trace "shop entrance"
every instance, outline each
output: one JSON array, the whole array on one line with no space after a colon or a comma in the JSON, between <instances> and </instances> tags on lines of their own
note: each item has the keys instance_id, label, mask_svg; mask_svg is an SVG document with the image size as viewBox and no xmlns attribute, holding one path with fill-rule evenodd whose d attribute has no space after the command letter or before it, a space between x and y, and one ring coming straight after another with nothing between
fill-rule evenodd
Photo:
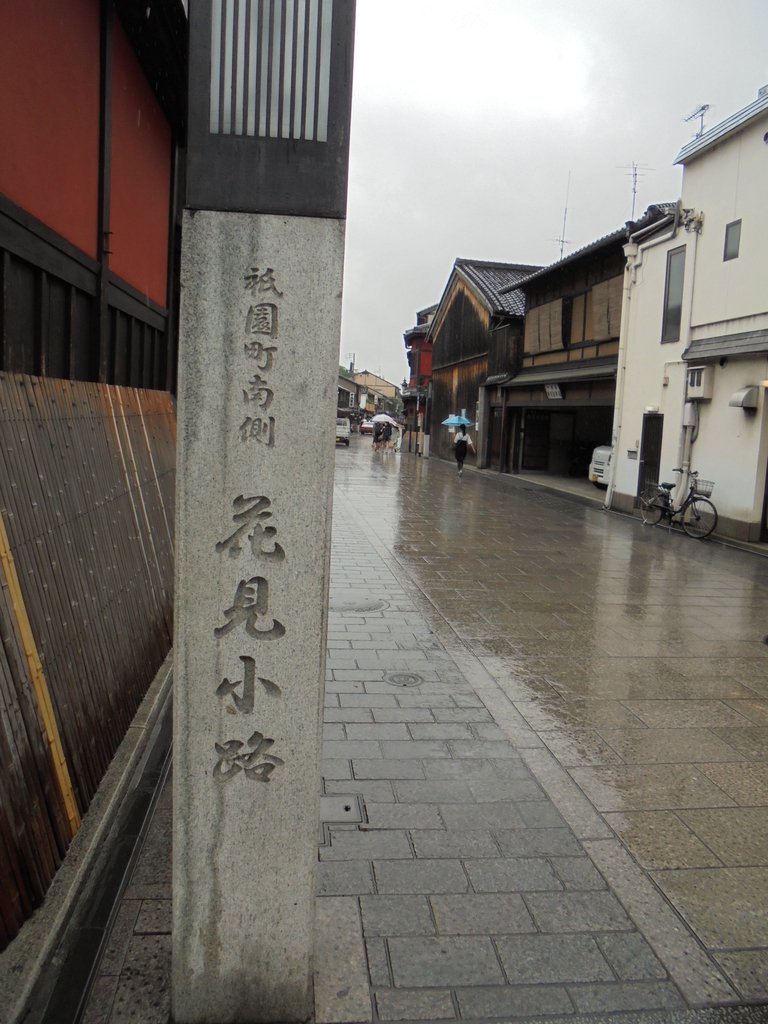
<instances>
[{"instance_id":1,"label":"shop entrance","mask_svg":"<svg viewBox=\"0 0 768 1024\"><path fill-rule=\"evenodd\" d=\"M520 471L544 471L556 476L586 477L593 449L599 445L609 443L612 431L613 407L581 407L554 411L534 409L525 409L524 433Z\"/></svg>"},{"instance_id":2,"label":"shop entrance","mask_svg":"<svg viewBox=\"0 0 768 1024\"><path fill-rule=\"evenodd\" d=\"M655 484L659 482L661 452L663 429L663 415L655 413L646 413L643 417L637 491L638 498L650 484Z\"/></svg>"}]
</instances>

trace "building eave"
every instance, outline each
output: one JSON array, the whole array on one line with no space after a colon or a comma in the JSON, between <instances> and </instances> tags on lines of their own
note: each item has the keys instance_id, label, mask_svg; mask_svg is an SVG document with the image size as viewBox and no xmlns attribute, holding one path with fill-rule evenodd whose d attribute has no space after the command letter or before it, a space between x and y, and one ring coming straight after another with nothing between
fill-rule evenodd
<instances>
[{"instance_id":1,"label":"building eave","mask_svg":"<svg viewBox=\"0 0 768 1024\"><path fill-rule=\"evenodd\" d=\"M687 362L701 362L718 361L722 358L746 357L753 355L764 355L768 353L768 329L758 330L693 340L683 353L682 359Z\"/></svg>"},{"instance_id":2,"label":"building eave","mask_svg":"<svg viewBox=\"0 0 768 1024\"><path fill-rule=\"evenodd\" d=\"M502 386L511 389L542 385L546 383L562 383L609 379L616 377L618 361L615 357L610 359L587 361L580 363L557 364L544 366L536 366L523 369L511 380Z\"/></svg>"},{"instance_id":3,"label":"building eave","mask_svg":"<svg viewBox=\"0 0 768 1024\"><path fill-rule=\"evenodd\" d=\"M702 155L715 146L723 142L744 130L756 121L768 114L768 87L760 93L755 101L684 146L680 151L675 159L674 164L685 165Z\"/></svg>"}]
</instances>

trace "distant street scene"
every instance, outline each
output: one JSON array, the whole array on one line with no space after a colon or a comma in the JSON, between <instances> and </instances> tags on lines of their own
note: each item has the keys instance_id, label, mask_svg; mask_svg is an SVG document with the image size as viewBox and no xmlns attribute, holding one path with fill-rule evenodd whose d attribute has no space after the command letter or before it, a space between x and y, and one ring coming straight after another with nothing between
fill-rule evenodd
<instances>
[{"instance_id":1,"label":"distant street scene","mask_svg":"<svg viewBox=\"0 0 768 1024\"><path fill-rule=\"evenodd\" d=\"M553 1024L766 1024L768 1020L768 285L768 5L757 0L676 0L665 5L549 0L28 0L0 11L0 1024L445 1024L548 1020Z\"/></svg>"}]
</instances>

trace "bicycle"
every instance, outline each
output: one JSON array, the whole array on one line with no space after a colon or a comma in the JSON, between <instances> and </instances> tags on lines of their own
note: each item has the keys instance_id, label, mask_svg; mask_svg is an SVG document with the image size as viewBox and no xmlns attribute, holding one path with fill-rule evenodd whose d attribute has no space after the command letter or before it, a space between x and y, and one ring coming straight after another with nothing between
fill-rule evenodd
<instances>
[{"instance_id":1,"label":"bicycle","mask_svg":"<svg viewBox=\"0 0 768 1024\"><path fill-rule=\"evenodd\" d=\"M698 472L691 472L688 495L680 505L675 507L672 500L671 492L676 485L672 483L653 484L646 488L640 496L640 510L644 524L655 525L667 518L670 528L674 522L679 522L686 535L696 539L705 539L715 530L718 520L717 510L709 498L714 488L714 482L698 479ZM682 469L674 469L673 473L682 473Z\"/></svg>"}]
</instances>

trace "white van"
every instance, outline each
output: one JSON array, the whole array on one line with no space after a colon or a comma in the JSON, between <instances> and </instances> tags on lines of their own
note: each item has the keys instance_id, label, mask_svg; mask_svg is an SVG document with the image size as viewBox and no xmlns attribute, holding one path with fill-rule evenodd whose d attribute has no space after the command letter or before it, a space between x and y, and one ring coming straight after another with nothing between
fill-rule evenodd
<instances>
[{"instance_id":1,"label":"white van","mask_svg":"<svg viewBox=\"0 0 768 1024\"><path fill-rule=\"evenodd\" d=\"M351 432L350 421L347 419L342 417L336 419L336 444L341 443L349 447Z\"/></svg>"},{"instance_id":2,"label":"white van","mask_svg":"<svg viewBox=\"0 0 768 1024\"><path fill-rule=\"evenodd\" d=\"M589 480L598 488L607 488L608 484L610 465L612 454L612 445L603 445L595 448L593 451L588 473Z\"/></svg>"}]
</instances>

